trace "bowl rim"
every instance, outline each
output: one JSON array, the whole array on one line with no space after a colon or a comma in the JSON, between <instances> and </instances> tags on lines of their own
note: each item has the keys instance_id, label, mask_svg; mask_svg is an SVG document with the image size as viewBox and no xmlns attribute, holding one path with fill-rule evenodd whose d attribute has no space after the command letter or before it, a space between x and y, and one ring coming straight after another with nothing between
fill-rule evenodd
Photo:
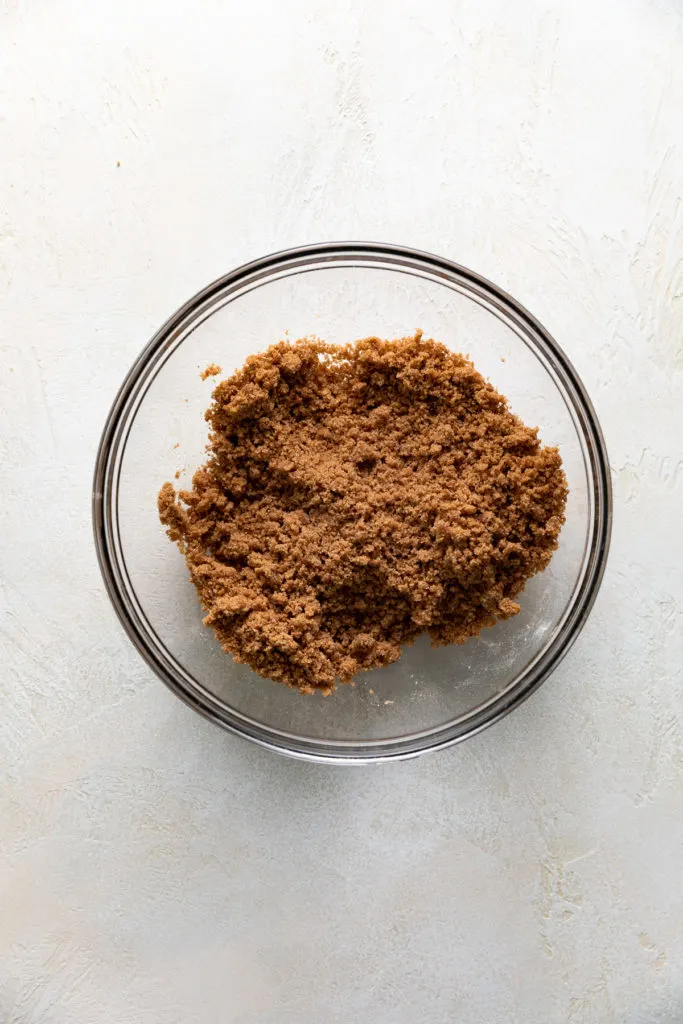
<instances>
[{"instance_id":1,"label":"bowl rim","mask_svg":"<svg viewBox=\"0 0 683 1024\"><path fill-rule=\"evenodd\" d=\"M558 666L578 636L594 604L604 574L610 542L613 510L611 480L607 451L601 427L585 387L564 351L541 323L516 299L481 275L446 258L405 246L373 242L322 242L278 251L241 265L207 285L177 309L153 335L127 373L109 410L98 448L93 476L92 515L96 553L107 593L127 635L154 673L184 702L207 719L266 748L296 758L320 763L364 764L411 758L456 744L492 725L526 700ZM405 262L461 279L513 315L541 342L560 377L580 421L588 453L594 493L592 529L588 544L587 566L581 584L574 593L559 632L541 654L506 691L464 716L465 726L458 726L460 719L409 738L371 741L310 740L247 724L242 716L227 714L208 693L191 692L161 659L135 621L136 616L119 581L120 574L111 542L112 525L111 500L115 457L130 401L151 360L196 310L228 288L258 274L267 280L274 271L311 260L334 263L352 257Z\"/></svg>"}]
</instances>

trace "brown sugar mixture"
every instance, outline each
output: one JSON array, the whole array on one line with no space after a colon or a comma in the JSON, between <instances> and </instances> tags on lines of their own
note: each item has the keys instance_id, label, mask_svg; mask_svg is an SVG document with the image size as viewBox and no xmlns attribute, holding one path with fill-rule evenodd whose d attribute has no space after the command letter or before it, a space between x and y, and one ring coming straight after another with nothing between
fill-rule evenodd
<instances>
[{"instance_id":1,"label":"brown sugar mixture","mask_svg":"<svg viewBox=\"0 0 683 1024\"><path fill-rule=\"evenodd\" d=\"M179 543L210 626L224 649L258 673L308 693L333 691L336 681L349 682L359 671L386 665L400 658L401 647L426 632L435 646L460 643L520 611L515 599L531 576L547 567L564 521L567 487L558 449L541 445L535 428L527 427L508 410L507 403L465 358L418 334L391 342L372 337L341 347L310 339L279 343L248 360L242 369L216 386L206 417L211 429L207 463L194 474L191 489L178 492L167 482L159 493L159 515L171 539Z\"/></svg>"}]
</instances>

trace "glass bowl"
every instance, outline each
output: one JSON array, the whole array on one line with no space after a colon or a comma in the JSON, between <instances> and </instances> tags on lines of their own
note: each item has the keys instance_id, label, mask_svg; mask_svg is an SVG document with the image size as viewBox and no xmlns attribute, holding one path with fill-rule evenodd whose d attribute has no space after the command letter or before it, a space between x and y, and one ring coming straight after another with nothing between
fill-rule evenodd
<instances>
[{"instance_id":1,"label":"glass bowl","mask_svg":"<svg viewBox=\"0 0 683 1024\"><path fill-rule=\"evenodd\" d=\"M124 381L108 417L98 453L94 482L93 511L97 551L108 593L128 635L154 671L187 704L221 726L279 752L314 761L352 764L404 758L450 745L482 730L522 702L553 671L578 635L594 601L604 571L611 527L611 494L607 455L595 413L579 378L561 348L525 309L489 281L445 259L404 248L370 243L328 243L276 253L240 267L205 288L173 314L147 345ZM433 649L423 636L389 667L360 674L354 686L342 685L330 696L305 696L262 678L224 653L206 626L183 558L159 523L156 498L161 485L180 471L181 485L204 460L208 429L204 417L216 379L201 380L199 372L212 362L221 365L223 377L242 365L246 357L283 338L316 335L337 344L372 335L393 339L418 329L471 358L526 423L539 426L543 442L559 446L570 489L566 522L549 568L531 580L520 597L521 613L462 645Z\"/></svg>"}]
</instances>

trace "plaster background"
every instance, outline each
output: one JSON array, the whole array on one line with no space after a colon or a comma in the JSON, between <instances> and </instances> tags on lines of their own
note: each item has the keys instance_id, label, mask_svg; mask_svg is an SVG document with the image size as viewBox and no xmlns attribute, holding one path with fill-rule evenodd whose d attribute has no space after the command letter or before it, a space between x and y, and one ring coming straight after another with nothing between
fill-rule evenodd
<instances>
[{"instance_id":1,"label":"plaster background","mask_svg":"<svg viewBox=\"0 0 683 1024\"><path fill-rule=\"evenodd\" d=\"M495 1024L678 1024L683 1018L682 432L683 428L683 8L679 0L373 1L120 0L1 0L0 5L0 498L0 1020L5 1024L414 1024ZM195 290L240 262L291 245L336 238L382 239L442 253L483 273L521 299L563 344L589 389L606 433L616 491L612 555L601 594L581 638L552 680L508 719L463 746L411 763L345 771L289 762L230 737L195 717L152 676L125 639L103 591L90 538L90 485L95 452L108 407L129 364L159 323Z\"/></svg>"}]
</instances>

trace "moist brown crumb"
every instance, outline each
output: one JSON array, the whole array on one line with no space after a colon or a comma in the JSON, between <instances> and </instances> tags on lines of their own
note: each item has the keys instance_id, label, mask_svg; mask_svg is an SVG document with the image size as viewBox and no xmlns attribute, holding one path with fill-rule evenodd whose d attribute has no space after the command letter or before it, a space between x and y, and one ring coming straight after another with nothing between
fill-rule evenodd
<instances>
[{"instance_id":1,"label":"moist brown crumb","mask_svg":"<svg viewBox=\"0 0 683 1024\"><path fill-rule=\"evenodd\" d=\"M200 374L201 379L204 380L211 376L216 376L222 372L222 368L215 363L210 363Z\"/></svg>"},{"instance_id":2,"label":"moist brown crumb","mask_svg":"<svg viewBox=\"0 0 683 1024\"><path fill-rule=\"evenodd\" d=\"M520 611L516 598L528 579L548 565L564 521L567 487L558 449L540 445L537 428L527 427L509 411L507 402L467 359L419 333L393 342L371 337L342 347L311 339L279 343L247 360L243 368L216 386L206 417L211 429L207 463L194 474L191 491L164 484L158 498L159 515L169 535L181 547L206 617L224 650L262 675L307 693L332 691L337 681L350 682L357 673L398 660L402 647L426 632L434 646L462 642Z\"/></svg>"}]
</instances>

